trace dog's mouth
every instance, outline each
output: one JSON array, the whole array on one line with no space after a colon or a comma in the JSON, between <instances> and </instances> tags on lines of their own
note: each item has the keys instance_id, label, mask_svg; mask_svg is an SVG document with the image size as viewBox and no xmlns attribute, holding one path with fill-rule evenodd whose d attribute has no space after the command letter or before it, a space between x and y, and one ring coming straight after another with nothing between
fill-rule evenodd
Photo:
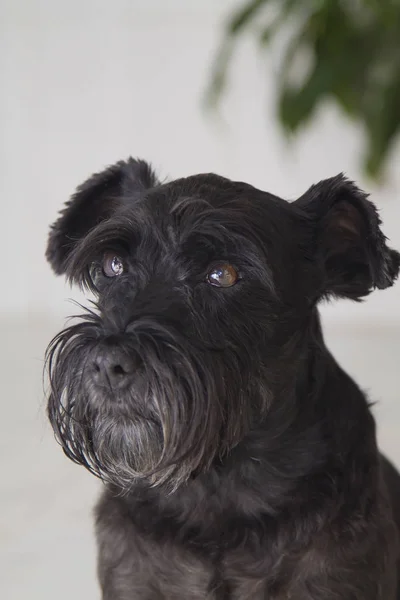
<instances>
[{"instance_id":1,"label":"dog's mouth","mask_svg":"<svg viewBox=\"0 0 400 600\"><path fill-rule=\"evenodd\" d=\"M154 486L167 482L171 489L186 481L194 470L209 466L218 448L218 434L221 427L221 415L218 410L218 404L212 401L216 394L201 376L200 366L193 363L193 358L180 352L176 345L163 346L159 343L142 344L140 350L113 345L99 347L97 332L84 323L66 330L57 336L50 347L47 356L51 386L48 407L49 417L58 440L69 457L103 479L127 489L140 478Z\"/></svg>"}]
</instances>

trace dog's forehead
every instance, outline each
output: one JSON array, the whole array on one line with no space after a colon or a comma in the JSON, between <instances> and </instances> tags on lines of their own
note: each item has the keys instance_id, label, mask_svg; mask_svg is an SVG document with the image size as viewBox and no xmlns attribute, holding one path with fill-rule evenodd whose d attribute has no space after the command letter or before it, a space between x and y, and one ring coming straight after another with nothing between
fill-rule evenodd
<instances>
[{"instance_id":1,"label":"dog's forehead","mask_svg":"<svg viewBox=\"0 0 400 600\"><path fill-rule=\"evenodd\" d=\"M177 251L200 257L201 253L239 255L250 254L257 247L262 254L269 248L275 248L274 253L280 252L283 238L288 240L290 203L243 182L237 182L212 174L202 174L176 180L143 191L139 194L130 193L128 185L119 203L115 203L113 213L88 233L84 243L79 246L79 255L84 256L91 252L114 248L122 248L146 261L159 260L161 256Z\"/></svg>"},{"instance_id":2,"label":"dog's forehead","mask_svg":"<svg viewBox=\"0 0 400 600\"><path fill-rule=\"evenodd\" d=\"M249 217L250 219L253 212L260 212L261 207L270 218L279 218L280 212L285 213L287 209L288 203L276 196L258 189L249 184L239 181L233 181L219 175L206 173L191 176L175 180L158 186L145 192L133 205L129 204L128 209L132 214L137 210L137 217L146 221L146 216L159 222L181 224L185 222L184 217L189 216L194 219L198 216L204 218L207 214L211 220L218 214L219 218L223 219L224 213L232 218L233 213L237 215L239 219Z\"/></svg>"},{"instance_id":3,"label":"dog's forehead","mask_svg":"<svg viewBox=\"0 0 400 600\"><path fill-rule=\"evenodd\" d=\"M214 174L198 174L168 182L153 191L163 197L167 209L173 210L180 205L183 200L188 200L192 199L194 205L196 200L201 200L206 203L211 207L219 208L227 203L235 202L235 200L251 200L252 197L258 196L263 193L249 184L237 181L233 181L221 176ZM201 210L201 204L198 204L199 210Z\"/></svg>"},{"instance_id":4,"label":"dog's forehead","mask_svg":"<svg viewBox=\"0 0 400 600\"><path fill-rule=\"evenodd\" d=\"M229 253L229 255L248 252L249 245L256 246L263 252L268 246L278 248L292 225L290 203L278 197L240 181L233 181L214 174L200 174L171 181L143 191L140 195L130 195L128 189L123 202L103 225L106 230L105 236L100 224L96 237L104 245L103 239L114 237L116 242L123 241L133 253L145 252L146 257L159 256L161 251L169 253L176 250L200 255L202 250L218 254Z\"/></svg>"}]
</instances>

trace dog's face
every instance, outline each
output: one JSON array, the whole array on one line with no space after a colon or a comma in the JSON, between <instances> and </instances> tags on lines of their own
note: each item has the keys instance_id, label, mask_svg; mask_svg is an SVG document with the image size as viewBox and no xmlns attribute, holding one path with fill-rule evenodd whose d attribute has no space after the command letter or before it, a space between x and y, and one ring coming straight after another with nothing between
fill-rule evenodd
<instances>
[{"instance_id":1,"label":"dog's face","mask_svg":"<svg viewBox=\"0 0 400 600\"><path fill-rule=\"evenodd\" d=\"M50 382L49 414L54 430L68 456L103 478L127 490L138 479L153 485L163 484L172 490L221 459L253 429L260 426L281 394L289 394L296 380L316 304L323 296L334 295L359 299L375 287L383 288L392 284L399 270L400 256L386 246L375 209L363 194L341 176L321 182L292 204L242 183L233 182L215 175L199 175L161 185L146 162L129 159L91 178L76 191L51 231L47 255L55 271L92 290L96 296L96 306L54 339L48 350Z\"/></svg>"}]
</instances>

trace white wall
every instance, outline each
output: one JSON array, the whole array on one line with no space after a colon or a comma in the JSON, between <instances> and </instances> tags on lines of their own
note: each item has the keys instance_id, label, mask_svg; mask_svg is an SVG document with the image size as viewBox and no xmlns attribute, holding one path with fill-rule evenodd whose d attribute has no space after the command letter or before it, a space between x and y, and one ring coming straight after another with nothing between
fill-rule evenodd
<instances>
[{"instance_id":1,"label":"white wall","mask_svg":"<svg viewBox=\"0 0 400 600\"><path fill-rule=\"evenodd\" d=\"M279 57L272 52L262 59L251 42L246 42L239 53L233 72L231 92L216 115L206 115L201 105L211 60L219 41L223 19L237 3L232 0L87 0L3 0L0 5L0 46L2 91L0 98L1 173L0 180L2 227L0 244L7 284L3 284L0 296L0 311L68 313L71 309L63 300L72 293L52 276L43 256L48 226L74 187L92 172L130 154L151 160L163 175L178 176L204 171L214 171L230 177L245 180L288 198L296 197L313 182L341 171L360 181L360 136L356 128L343 120L331 106L322 112L315 123L290 146L283 139L274 116L275 72ZM334 311L333 318L364 318L396 316L400 287L396 290L378 294L361 309L344 303ZM375 194L385 219L385 230L400 247L400 199L398 195L400 176L392 178L386 190Z\"/></svg>"},{"instance_id":2,"label":"white wall","mask_svg":"<svg viewBox=\"0 0 400 600\"><path fill-rule=\"evenodd\" d=\"M360 132L343 120L331 106L321 112L316 122L289 147L283 140L274 116L274 72L280 57L274 52L261 60L251 43L246 43L238 55L232 79L232 89L221 110L223 118L210 117L201 112L201 100L224 15L237 3L232 0L0 0L0 337L0 401L1 405L0 434L1 509L0 521L0 597L10 599L70 600L75 597L92 599L100 597L96 587L91 512L97 489L96 480L66 459L54 441L45 414L42 374L44 349L51 336L60 329L63 316L76 310L64 300L73 295L50 271L43 257L49 223L77 184L94 171L130 154L151 160L163 176L172 177L212 170L233 178L245 180L288 198L294 198L317 180L344 171L367 187L360 176ZM379 404L376 409L380 447L400 465L398 379L399 331L392 323L400 324L400 283L394 289L376 293L362 306L338 302L325 309L329 344L338 358ZM400 176L393 162L389 184L373 196L382 209L386 233L400 250Z\"/></svg>"}]
</instances>

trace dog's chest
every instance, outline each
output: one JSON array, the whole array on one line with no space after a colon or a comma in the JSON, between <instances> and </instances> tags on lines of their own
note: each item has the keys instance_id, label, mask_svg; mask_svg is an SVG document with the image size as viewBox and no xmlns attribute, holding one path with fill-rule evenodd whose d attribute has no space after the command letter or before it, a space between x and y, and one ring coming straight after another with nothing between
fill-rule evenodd
<instances>
[{"instance_id":1,"label":"dog's chest","mask_svg":"<svg viewBox=\"0 0 400 600\"><path fill-rule=\"evenodd\" d=\"M190 600L280 600L287 597L284 592L292 566L278 555L282 548L273 531L269 538L261 541L259 533L243 522L219 518L224 525L218 528L216 516L211 514L207 529L199 529L195 519L191 521L193 526L190 533L182 534L182 529L172 520L166 519L157 523L150 515L132 518L121 511L119 503L109 499L98 506L97 534L99 549L99 572L103 589L110 589L109 595L104 596L105 600L131 600L144 589L153 590L151 597L161 600L175 600L179 598ZM144 519L150 519L147 528Z\"/></svg>"}]
</instances>

